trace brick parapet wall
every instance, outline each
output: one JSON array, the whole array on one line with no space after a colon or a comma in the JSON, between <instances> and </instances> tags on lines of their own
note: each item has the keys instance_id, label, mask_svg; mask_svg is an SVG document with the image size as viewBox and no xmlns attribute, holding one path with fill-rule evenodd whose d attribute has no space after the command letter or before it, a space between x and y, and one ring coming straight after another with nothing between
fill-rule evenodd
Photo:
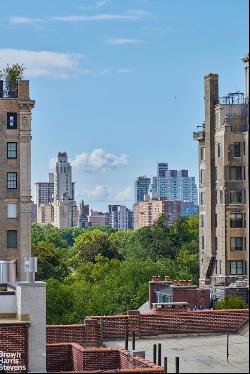
<instances>
[{"instance_id":1,"label":"brick parapet wall","mask_svg":"<svg viewBox=\"0 0 250 374\"><path fill-rule=\"evenodd\" d=\"M28 325L24 324L25 325L13 325L0 325L0 352L7 353L11 353L18 354L17 358L19 363L14 364L14 363L9 366L18 366L20 367L18 371L26 373L28 370ZM6 370L6 372L13 372L13 370ZM1 359L0 357L0 366L2 366ZM8 366L8 364L5 365Z\"/></svg>"},{"instance_id":2,"label":"brick parapet wall","mask_svg":"<svg viewBox=\"0 0 250 374\"><path fill-rule=\"evenodd\" d=\"M46 364L47 372L74 371L73 369L72 356L72 348L71 344L67 343L60 343L58 344L48 344L46 348Z\"/></svg>"},{"instance_id":3,"label":"brick parapet wall","mask_svg":"<svg viewBox=\"0 0 250 374\"><path fill-rule=\"evenodd\" d=\"M217 310L219 311L210 310L196 311L161 313L145 313L141 314L137 311L129 311L129 315L105 316L95 316L85 319L85 324L75 325L47 326L47 343L58 343L62 342L69 343L76 343L82 346L100 346L104 338L120 337L124 337L126 330L131 334L134 330L138 336L154 336L164 334L202 333L231 332L237 332L242 325L249 319L249 310Z\"/></svg>"},{"instance_id":4,"label":"brick parapet wall","mask_svg":"<svg viewBox=\"0 0 250 374\"><path fill-rule=\"evenodd\" d=\"M51 344L47 345L47 371L50 372L68 372L66 371L85 373L94 373L98 372L109 373L126 373L130 372L137 373L164 373L163 369L149 361L137 356L133 356L126 350L102 348L104 349L85 349L79 345L74 343L59 343L57 344Z\"/></svg>"},{"instance_id":5,"label":"brick parapet wall","mask_svg":"<svg viewBox=\"0 0 250 374\"><path fill-rule=\"evenodd\" d=\"M137 315L117 316L93 317L97 319L102 318L103 320L103 338L124 336L127 326L129 333L135 332L140 335L146 335L151 336L163 334L194 333L201 333L226 332L224 331L236 332L240 327L249 317L249 310L222 310L218 311L210 310L205 310L203 311L175 312L157 314L153 313L135 314ZM136 327L134 323L135 317L137 322Z\"/></svg>"},{"instance_id":6,"label":"brick parapet wall","mask_svg":"<svg viewBox=\"0 0 250 374\"><path fill-rule=\"evenodd\" d=\"M47 326L47 344L60 343L70 343L74 342L79 344L83 346L85 345L85 324L75 324L73 325L51 325Z\"/></svg>"}]
</instances>

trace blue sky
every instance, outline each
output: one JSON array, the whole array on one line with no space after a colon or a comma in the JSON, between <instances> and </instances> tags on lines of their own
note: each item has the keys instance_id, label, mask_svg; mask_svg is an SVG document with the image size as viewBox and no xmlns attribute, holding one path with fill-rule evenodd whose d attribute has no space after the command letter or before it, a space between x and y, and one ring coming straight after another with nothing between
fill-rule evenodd
<instances>
[{"instance_id":1,"label":"blue sky","mask_svg":"<svg viewBox=\"0 0 250 374\"><path fill-rule=\"evenodd\" d=\"M134 194L134 181L138 175L154 175L157 161L168 162L171 169L190 169L190 175L197 175L197 145L192 139L192 132L204 119L203 95L203 76L209 72L220 73L220 92L222 96L235 89L244 90L244 79L241 59L248 50L248 0L242 0L86 0L56 0L52 1L10 0L1 3L0 26L0 64L20 62L26 66L25 78L30 79L31 98L36 100L36 107L33 112L32 169L32 182L47 180L47 175L58 151L67 151L74 166L73 175L76 185L77 200L83 199L94 208L105 210L108 203L121 203L132 206Z\"/></svg>"}]
</instances>

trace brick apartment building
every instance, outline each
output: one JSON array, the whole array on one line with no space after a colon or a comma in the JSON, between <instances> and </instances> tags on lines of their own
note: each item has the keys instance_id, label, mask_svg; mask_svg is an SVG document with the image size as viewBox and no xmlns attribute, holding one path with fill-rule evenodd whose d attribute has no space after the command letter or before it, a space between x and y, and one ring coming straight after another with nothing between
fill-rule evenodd
<instances>
[{"instance_id":1,"label":"brick apartment building","mask_svg":"<svg viewBox=\"0 0 250 374\"><path fill-rule=\"evenodd\" d=\"M154 225L152 224L159 218L161 214L166 214L168 218L166 222L169 225L171 225L175 219L181 216L182 202L180 201L171 201L164 199L149 199L149 198L143 202L139 202L133 206L134 214L134 229L138 229L142 227Z\"/></svg>"}]
</instances>

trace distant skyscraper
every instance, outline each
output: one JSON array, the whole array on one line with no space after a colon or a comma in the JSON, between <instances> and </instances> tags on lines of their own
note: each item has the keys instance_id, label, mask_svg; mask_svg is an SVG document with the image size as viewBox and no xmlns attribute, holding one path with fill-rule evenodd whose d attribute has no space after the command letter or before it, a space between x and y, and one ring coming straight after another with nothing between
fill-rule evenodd
<instances>
[{"instance_id":1,"label":"distant skyscraper","mask_svg":"<svg viewBox=\"0 0 250 374\"><path fill-rule=\"evenodd\" d=\"M157 166L157 177L165 177L166 175L166 171L168 171L168 163L158 163Z\"/></svg>"},{"instance_id":2,"label":"distant skyscraper","mask_svg":"<svg viewBox=\"0 0 250 374\"><path fill-rule=\"evenodd\" d=\"M151 178L146 176L142 176L138 177L135 183L135 201L138 202L144 201L144 197L148 194L149 188L151 182Z\"/></svg>"},{"instance_id":3,"label":"distant skyscraper","mask_svg":"<svg viewBox=\"0 0 250 374\"><path fill-rule=\"evenodd\" d=\"M140 177L136 179L135 186L135 198L136 202L140 202L144 201L145 197L149 197L152 199L165 199L173 201L193 202L194 206L198 206L198 196L197 187L195 181L195 177L190 177L188 174L188 170L168 170L168 163L161 162L157 164L157 175L150 178L145 176ZM186 212L189 210L187 208Z\"/></svg>"},{"instance_id":4,"label":"distant skyscraper","mask_svg":"<svg viewBox=\"0 0 250 374\"><path fill-rule=\"evenodd\" d=\"M109 222L110 226L116 228L124 230L131 229L133 229L133 211L121 205L109 205Z\"/></svg>"},{"instance_id":5,"label":"distant skyscraper","mask_svg":"<svg viewBox=\"0 0 250 374\"><path fill-rule=\"evenodd\" d=\"M37 182L35 183L36 189L36 203L37 207L41 205L43 205L48 204L53 202L54 192L54 175L53 173L49 173L49 181L47 182Z\"/></svg>"},{"instance_id":6,"label":"distant skyscraper","mask_svg":"<svg viewBox=\"0 0 250 374\"><path fill-rule=\"evenodd\" d=\"M157 177L157 198L166 198L169 200L192 201L194 202L194 205L198 205L198 196L197 187L195 183L195 177L189 177L188 170L165 170L165 177Z\"/></svg>"},{"instance_id":7,"label":"distant skyscraper","mask_svg":"<svg viewBox=\"0 0 250 374\"><path fill-rule=\"evenodd\" d=\"M54 191L55 199L57 200L61 200L65 198L68 198L74 200L74 183L72 183L72 168L69 162L68 161L68 157L66 152L59 152L58 155L58 159L56 163L56 171L54 175Z\"/></svg>"},{"instance_id":8,"label":"distant skyscraper","mask_svg":"<svg viewBox=\"0 0 250 374\"><path fill-rule=\"evenodd\" d=\"M72 167L68 161L67 152L59 152L57 161L55 173L49 173L49 182L36 182L36 193L37 215L37 222L46 224L50 223L59 228L63 228L74 227L78 225L78 211L76 203L74 200L75 193L74 182L72 182Z\"/></svg>"},{"instance_id":9,"label":"distant skyscraper","mask_svg":"<svg viewBox=\"0 0 250 374\"><path fill-rule=\"evenodd\" d=\"M84 201L82 200L79 205L79 227L84 228L84 227L88 227L88 221L89 209L89 205L84 204Z\"/></svg>"},{"instance_id":10,"label":"distant skyscraper","mask_svg":"<svg viewBox=\"0 0 250 374\"><path fill-rule=\"evenodd\" d=\"M149 226L153 225L156 220L163 214L167 215L166 222L167 225L171 225L177 217L178 218L181 214L182 201L169 201L165 199L148 199L148 200L134 204L134 228L137 229L141 228L145 226Z\"/></svg>"},{"instance_id":11,"label":"distant skyscraper","mask_svg":"<svg viewBox=\"0 0 250 374\"><path fill-rule=\"evenodd\" d=\"M152 198L165 198L169 200L176 201L174 200L183 201L192 201L196 207L198 204L197 188L195 182L195 178L188 175L188 170L168 170L168 163L158 163L157 168L157 177L152 177L148 191L148 195Z\"/></svg>"}]
</instances>

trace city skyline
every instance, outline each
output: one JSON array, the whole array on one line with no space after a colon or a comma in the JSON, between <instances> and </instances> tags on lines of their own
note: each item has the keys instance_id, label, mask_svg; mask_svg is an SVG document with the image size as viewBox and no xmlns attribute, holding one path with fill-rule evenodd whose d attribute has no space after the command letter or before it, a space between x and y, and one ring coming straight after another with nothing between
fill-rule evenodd
<instances>
[{"instance_id":1,"label":"city skyline","mask_svg":"<svg viewBox=\"0 0 250 374\"><path fill-rule=\"evenodd\" d=\"M192 139L193 128L204 121L202 77L207 73L211 72L220 74L220 96L237 89L243 92L244 82L237 62L244 56L248 44L247 31L248 1L235 2L221 1L198 2L193 0L187 9L184 1L170 3L164 0L148 1L77 1L73 4L63 1L50 3L46 0L43 4L34 4L30 1L19 2L14 0L12 9L6 4L1 5L1 33L0 66L18 61L26 66L25 78L31 79L31 96L37 98L36 107L33 113L32 174L32 184L47 179L48 169L58 151L68 151L73 168L73 180L77 181L76 190L76 200L83 199L97 210L105 209L109 203L116 203L130 206L134 203L133 188L135 179L140 175L151 175L157 161L166 161L175 169L186 169L197 178L198 161L195 143ZM213 18L213 28L209 23Z\"/></svg>"},{"instance_id":2,"label":"city skyline","mask_svg":"<svg viewBox=\"0 0 250 374\"><path fill-rule=\"evenodd\" d=\"M156 190L150 192L150 188L152 181L156 180L159 173L159 169L160 165L169 165L166 162L162 163L158 163L154 166L156 166L155 171L148 176L143 175L143 173L139 176L138 176L134 182L133 189L133 194L134 198L130 207L128 208L132 209L134 204L135 204L139 201L144 201L144 195L141 196L141 200L138 200L137 196L138 194L137 190L138 186L137 187L138 180L147 178L149 182L147 189L145 191L145 195L150 195L151 198L163 198L167 199L171 201L177 200L182 201L193 201L196 206L198 205L198 201L197 186L195 181L195 177L189 176L189 171L184 169L179 170L170 170L167 172L169 176L165 177L161 176L161 179L169 179L169 184L171 179L170 175L174 172L179 175L180 181L176 184L182 189L187 187L179 186L179 184L183 178L181 176L184 171L186 179L194 180L194 186L191 188L194 188L193 196L189 196L191 193L189 190L188 195L190 198L185 198L185 193L183 198L179 197L180 190L178 194L179 198L175 197L172 197L172 193L176 195L177 192L171 192L171 197L167 198L167 195L163 194L162 196L162 192L158 191L159 195L156 196ZM46 179L35 182L35 194L32 198L37 205L37 206L45 204L52 203L55 197L54 186L54 179L56 180L55 176L58 171L58 163L57 158L53 159L54 164L53 168L52 165L47 175L47 181ZM104 205L102 210L108 211L106 210L115 201L116 205L122 206L125 205L116 198L111 204L110 203L105 207ZM71 172L69 173L73 173L73 169L70 163L70 159L67 154L67 152L58 152L58 156L65 153ZM88 204L89 203L84 197L80 197L76 200L79 204L83 201ZM72 182L72 187L75 195L75 189L77 189L77 181ZM96 208L90 204L92 209L96 211ZM167 186L163 185L163 190ZM171 185L170 189L175 188ZM153 187L160 188L155 186Z\"/></svg>"}]
</instances>

